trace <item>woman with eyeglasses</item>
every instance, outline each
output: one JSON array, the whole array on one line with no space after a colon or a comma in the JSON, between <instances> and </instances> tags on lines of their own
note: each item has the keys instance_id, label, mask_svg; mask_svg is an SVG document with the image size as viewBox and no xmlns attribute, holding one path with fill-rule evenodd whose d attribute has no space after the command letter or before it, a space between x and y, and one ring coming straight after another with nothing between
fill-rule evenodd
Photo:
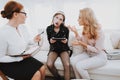
<instances>
[{"instance_id":1,"label":"woman with eyeglasses","mask_svg":"<svg viewBox=\"0 0 120 80\"><path fill-rule=\"evenodd\" d=\"M44 80L45 78L45 66L39 61L34 58L30 55L19 56L15 57L14 55L18 55L22 53L26 48L28 45L28 44L40 41L41 37L37 35L33 40L30 40L29 35L25 26L20 25L20 24L24 24L25 22L26 17L26 13L25 13L23 5L15 1L9 1L5 6L3 11L1 11L1 14L3 18L7 18L8 19L8 23L1 28L0 31L0 70L7 76L16 80Z\"/></svg>"}]
</instances>

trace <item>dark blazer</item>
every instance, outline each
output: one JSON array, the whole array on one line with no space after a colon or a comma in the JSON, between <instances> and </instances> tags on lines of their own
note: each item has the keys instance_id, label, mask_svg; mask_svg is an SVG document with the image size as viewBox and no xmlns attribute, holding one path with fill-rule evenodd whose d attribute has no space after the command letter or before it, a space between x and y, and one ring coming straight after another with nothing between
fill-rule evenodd
<instances>
[{"instance_id":1,"label":"dark blazer","mask_svg":"<svg viewBox=\"0 0 120 80\"><path fill-rule=\"evenodd\" d=\"M61 42L61 40L58 40L54 43L50 43L50 39L53 37L58 38L64 38L68 39L69 37L69 29L66 27L62 25L60 26L60 30L57 34L54 30L54 25L49 25L51 26L48 26L46 30L47 34L47 36L50 46L50 51L54 51L58 53L59 54L64 51L66 51L70 50L68 46L68 42L64 44L64 43Z\"/></svg>"}]
</instances>

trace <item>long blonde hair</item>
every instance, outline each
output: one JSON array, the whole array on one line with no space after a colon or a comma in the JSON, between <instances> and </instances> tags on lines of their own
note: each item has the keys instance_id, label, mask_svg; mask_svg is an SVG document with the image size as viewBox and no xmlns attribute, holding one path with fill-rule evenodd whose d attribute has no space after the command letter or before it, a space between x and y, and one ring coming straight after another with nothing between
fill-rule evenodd
<instances>
[{"instance_id":1,"label":"long blonde hair","mask_svg":"<svg viewBox=\"0 0 120 80\"><path fill-rule=\"evenodd\" d=\"M99 28L99 25L94 15L94 13L92 9L88 8L83 8L85 9L80 10L80 17L82 21L82 23L83 27L84 25L82 34L85 35L85 34L88 35L88 39L95 39L95 41L98 37L97 29Z\"/></svg>"}]
</instances>

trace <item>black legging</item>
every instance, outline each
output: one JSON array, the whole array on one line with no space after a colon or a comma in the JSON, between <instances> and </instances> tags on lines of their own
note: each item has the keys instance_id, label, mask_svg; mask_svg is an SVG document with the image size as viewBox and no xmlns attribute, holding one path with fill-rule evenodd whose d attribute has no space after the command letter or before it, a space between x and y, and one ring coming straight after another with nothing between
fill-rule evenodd
<instances>
[{"instance_id":1,"label":"black legging","mask_svg":"<svg viewBox=\"0 0 120 80\"><path fill-rule=\"evenodd\" d=\"M57 69L56 69L54 64L57 58L58 58L58 54L54 52L50 52L48 56L47 63L48 68L50 71L54 76L56 80L61 80L61 78L59 74L58 73ZM65 80L70 80L70 59L69 55L67 51L65 51L61 53L60 56L62 63L64 67L64 70Z\"/></svg>"}]
</instances>

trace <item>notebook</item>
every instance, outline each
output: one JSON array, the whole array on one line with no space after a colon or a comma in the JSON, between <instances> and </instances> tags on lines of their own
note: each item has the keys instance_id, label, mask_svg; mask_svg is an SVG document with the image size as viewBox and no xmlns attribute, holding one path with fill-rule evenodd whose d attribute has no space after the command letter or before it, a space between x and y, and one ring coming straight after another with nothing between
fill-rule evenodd
<instances>
[{"instance_id":1,"label":"notebook","mask_svg":"<svg viewBox=\"0 0 120 80\"><path fill-rule=\"evenodd\" d=\"M33 56L34 55L40 51L40 46L33 46L31 47L30 47L21 53L22 54L16 55L10 55L8 56L14 57L18 57L22 56L29 55Z\"/></svg>"}]
</instances>

